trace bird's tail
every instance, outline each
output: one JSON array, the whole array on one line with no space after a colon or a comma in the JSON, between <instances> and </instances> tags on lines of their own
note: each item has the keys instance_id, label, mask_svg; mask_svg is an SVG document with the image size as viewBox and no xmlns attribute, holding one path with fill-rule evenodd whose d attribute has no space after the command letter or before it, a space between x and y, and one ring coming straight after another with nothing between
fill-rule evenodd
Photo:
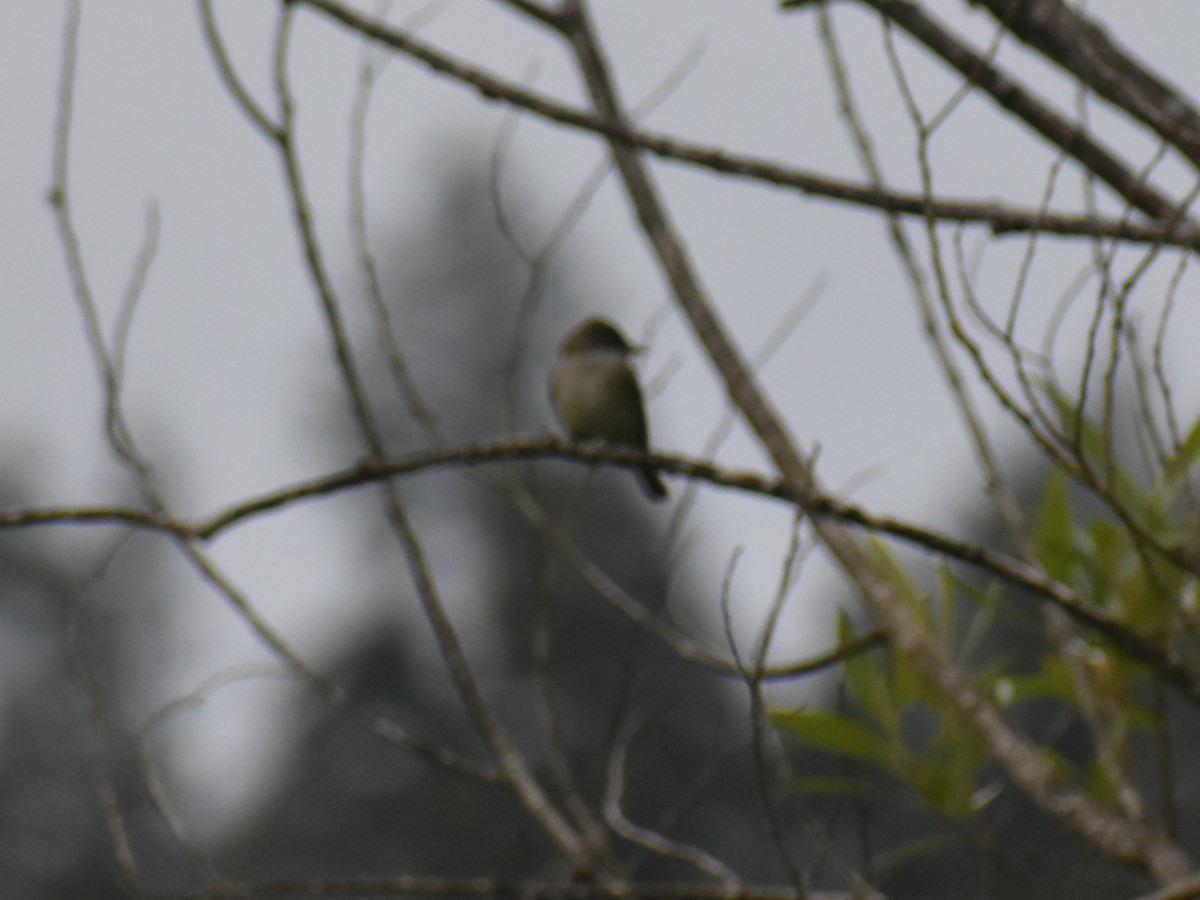
<instances>
[{"instance_id":1,"label":"bird's tail","mask_svg":"<svg viewBox=\"0 0 1200 900\"><path fill-rule=\"evenodd\" d=\"M667 499L668 493L666 485L661 478L657 470L652 467L645 467L638 470L643 488L652 501L661 501Z\"/></svg>"}]
</instances>

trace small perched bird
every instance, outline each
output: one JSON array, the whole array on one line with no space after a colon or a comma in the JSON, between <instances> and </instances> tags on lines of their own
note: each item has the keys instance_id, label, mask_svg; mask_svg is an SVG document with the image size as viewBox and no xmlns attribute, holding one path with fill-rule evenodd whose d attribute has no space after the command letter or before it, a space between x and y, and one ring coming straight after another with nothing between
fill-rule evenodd
<instances>
[{"instance_id":1,"label":"small perched bird","mask_svg":"<svg viewBox=\"0 0 1200 900\"><path fill-rule=\"evenodd\" d=\"M629 359L638 350L630 344L616 327L603 319L591 318L580 325L564 340L559 361L551 377L550 385L551 399L558 415L573 440L581 442L595 440L642 449L649 447L642 393ZM666 499L667 489L655 468L647 466L639 469L640 479L648 495L654 500Z\"/></svg>"}]
</instances>

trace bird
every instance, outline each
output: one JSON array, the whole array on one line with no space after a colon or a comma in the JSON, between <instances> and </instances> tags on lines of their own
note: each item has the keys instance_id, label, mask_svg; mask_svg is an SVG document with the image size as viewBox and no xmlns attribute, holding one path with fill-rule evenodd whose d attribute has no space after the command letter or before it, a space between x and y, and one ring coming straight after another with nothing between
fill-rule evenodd
<instances>
[{"instance_id":1,"label":"bird","mask_svg":"<svg viewBox=\"0 0 1200 900\"><path fill-rule=\"evenodd\" d=\"M629 359L641 349L629 343L617 327L603 318L589 318L571 331L562 343L560 356L550 379L550 395L555 411L573 441L583 442L597 440L612 444L644 450L649 446L642 392ZM642 485L649 499L660 501L667 497L667 489L656 468L646 465L637 470Z\"/></svg>"}]
</instances>

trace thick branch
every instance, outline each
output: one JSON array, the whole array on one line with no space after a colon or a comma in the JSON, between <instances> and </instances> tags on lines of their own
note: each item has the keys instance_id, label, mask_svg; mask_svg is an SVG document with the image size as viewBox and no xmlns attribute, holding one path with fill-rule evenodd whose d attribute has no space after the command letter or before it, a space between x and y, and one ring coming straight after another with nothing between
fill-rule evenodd
<instances>
[{"instance_id":1,"label":"thick branch","mask_svg":"<svg viewBox=\"0 0 1200 900\"><path fill-rule=\"evenodd\" d=\"M1188 858L1167 836L1141 822L1131 821L1100 805L1074 783L1037 747L1010 727L994 706L976 690L970 678L948 658L894 591L886 575L877 568L853 534L842 526L817 519L813 529L848 577L857 585L887 633L893 648L915 661L941 693L986 742L996 760L1033 801L1106 854L1145 869L1164 884L1191 870ZM718 371L728 393L806 512L815 511L821 492L805 459L725 330L698 279L647 170L636 151L618 140L610 140L610 150L647 241L674 291L678 303ZM563 37L569 42L595 108L602 117L626 126L624 114L604 57L581 0L564 0Z\"/></svg>"},{"instance_id":2,"label":"thick branch","mask_svg":"<svg viewBox=\"0 0 1200 900\"><path fill-rule=\"evenodd\" d=\"M998 105L1012 113L1029 127L1106 183L1133 208L1160 222L1183 221L1181 211L1174 201L1147 184L1143 175L1131 168L1080 125L1063 117L984 55L976 51L922 8L908 0L857 0L897 24L936 55L993 98ZM804 5L812 0L784 4L788 6Z\"/></svg>"},{"instance_id":3,"label":"thick branch","mask_svg":"<svg viewBox=\"0 0 1200 900\"><path fill-rule=\"evenodd\" d=\"M571 900L729 900L797 900L794 886L742 886L734 895L723 885L709 883L659 882L612 884L586 880L562 881L506 881L489 878L445 878L430 876L394 876L390 877L337 880L314 879L272 882L223 882L217 887L200 889L181 896L191 900L255 900L278 897L378 897L425 896L503 900L514 898L564 898ZM807 900L878 900L878 894L857 891L853 893L815 891L806 893Z\"/></svg>"},{"instance_id":4,"label":"thick branch","mask_svg":"<svg viewBox=\"0 0 1200 900\"><path fill-rule=\"evenodd\" d=\"M434 633L443 660L477 731L493 750L511 788L577 870L591 872L595 869L585 844L543 788L513 738L500 723L485 700L432 575L421 540L393 486L385 483L383 492L389 523L403 551L421 607ZM361 436L373 459L383 458L383 437L368 403L366 393L347 334L343 314L317 238L296 146L295 113L288 71L291 25L295 4L288 2L281 7L274 59L274 83L280 110L278 129L271 129L269 121L248 111L249 117L278 150L285 172L287 191L310 278L316 291L337 364ZM220 72L227 81L233 78L214 26L205 30ZM240 103L249 103L246 93L237 91L235 78L229 89Z\"/></svg>"},{"instance_id":5,"label":"thick branch","mask_svg":"<svg viewBox=\"0 0 1200 900\"><path fill-rule=\"evenodd\" d=\"M703 460L599 444L572 445L556 437L537 437L448 446L389 460L366 460L354 466L254 496L216 513L194 520L183 520L129 507L43 507L0 512L0 530L60 524L120 525L158 531L183 540L211 540L242 523L292 505L437 468L542 459L558 459L635 469L649 462L663 471L718 486L799 503L789 483L753 472L726 469ZM1164 649L1116 619L1069 587L1022 560L894 517L880 515L825 495L815 497L808 512L817 519L833 520L881 534L979 568L1011 584L1026 589L1110 640L1116 648L1150 668L1200 704L1200 679ZM769 669L767 679L801 676L837 662L843 647L829 656ZM729 674L736 674L736 667L684 642L676 647L684 658Z\"/></svg>"},{"instance_id":6,"label":"thick branch","mask_svg":"<svg viewBox=\"0 0 1200 900\"><path fill-rule=\"evenodd\" d=\"M1200 113L1187 96L1124 49L1097 22L1061 0L973 0L973 4L985 7L1004 27L1096 93L1150 128L1165 141L1174 146L1195 165L1200 166Z\"/></svg>"}]
</instances>

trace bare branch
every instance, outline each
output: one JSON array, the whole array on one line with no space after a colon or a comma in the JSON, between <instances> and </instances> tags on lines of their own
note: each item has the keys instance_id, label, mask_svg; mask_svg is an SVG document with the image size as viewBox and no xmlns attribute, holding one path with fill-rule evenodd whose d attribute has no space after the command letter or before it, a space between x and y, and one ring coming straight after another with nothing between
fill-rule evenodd
<instances>
[{"instance_id":1,"label":"bare branch","mask_svg":"<svg viewBox=\"0 0 1200 900\"><path fill-rule=\"evenodd\" d=\"M82 605L88 593L85 588L68 608L63 633L66 655L74 677L74 688L87 717L89 762L92 769L96 793L110 845L127 887L140 894L144 888L144 874L133 846L129 824L115 783L112 732L114 724L111 718L107 696L88 659L84 648L80 622ZM89 586L99 582L122 542L118 541L109 549L89 577ZM79 9L73 2L68 9L68 35L78 25Z\"/></svg>"},{"instance_id":2,"label":"bare branch","mask_svg":"<svg viewBox=\"0 0 1200 900\"><path fill-rule=\"evenodd\" d=\"M1135 119L1144 123L1181 152L1195 165L1200 166L1200 112L1183 93L1141 61L1134 57L1079 7L1070 6L1060 0L977 0L977 4L984 7L1007 29L1046 58Z\"/></svg>"},{"instance_id":3,"label":"bare branch","mask_svg":"<svg viewBox=\"0 0 1200 900\"><path fill-rule=\"evenodd\" d=\"M487 878L446 878L415 876L396 876L387 878L340 880L311 879L273 882L228 882L217 888L191 892L181 896L182 900L252 900L275 897L365 897L427 895L446 897L477 897L486 900L504 900L515 897L547 898L559 897L576 900L729 900L730 895L724 886L707 883L673 882L631 882L615 885L586 881L554 882L531 881L513 882ZM735 894L737 900L797 900L793 887L744 885ZM806 900L882 900L878 893L816 891L807 894Z\"/></svg>"},{"instance_id":4,"label":"bare branch","mask_svg":"<svg viewBox=\"0 0 1200 900\"><path fill-rule=\"evenodd\" d=\"M627 146L646 150L661 158L688 163L723 174L794 189L802 193L912 217L931 215L940 221L984 224L998 234L1029 231L1066 236L1107 236L1135 242L1162 241L1171 245L1200 249L1200 227L1182 224L1169 229L1161 225L1025 210L992 201L958 201L927 198L917 194L882 191L872 187L823 176L764 160L682 141L586 113L517 86L457 60L408 35L398 32L331 0L298 0L359 32L409 56L436 71L473 87L486 99L504 102L527 110L552 121L603 136Z\"/></svg>"},{"instance_id":5,"label":"bare branch","mask_svg":"<svg viewBox=\"0 0 1200 900\"><path fill-rule=\"evenodd\" d=\"M193 523L125 507L60 507L32 508L0 513L0 530L59 524L123 525L159 531L184 541L213 539L241 522L300 502L439 467L536 458L568 459L590 464L605 463L634 468L652 461L661 470L724 487L799 503L792 487L778 480L753 473L724 469L706 461L603 445L572 445L552 437L444 447L398 459L378 462L365 461L350 468L263 494ZM1144 662L1200 703L1200 678L1171 654L1116 620L1068 586L1053 580L1035 565L897 518L876 514L825 495L809 498L808 512L817 519L829 519L881 533L983 569L1004 580L1027 589L1059 607L1077 621L1100 632L1124 652ZM773 679L803 676L835 664L851 653L879 643L878 635L870 634L850 648L840 648L807 661L768 668L765 677ZM715 662L710 652L681 638L672 644L684 658L736 674L733 664ZM552 535L558 534L539 507L531 512L517 504ZM648 613L631 607L623 612L640 623ZM583 568L593 565L580 553L578 563Z\"/></svg>"},{"instance_id":6,"label":"bare branch","mask_svg":"<svg viewBox=\"0 0 1200 900\"><path fill-rule=\"evenodd\" d=\"M1180 212L1177 204L1164 194L1149 186L1112 151L1086 132L1081 125L1068 121L1010 75L972 48L918 5L907 0L857 0L897 24L994 99L1001 107L1012 113L1033 130L1094 173L1132 206L1156 221L1173 222Z\"/></svg>"},{"instance_id":7,"label":"bare branch","mask_svg":"<svg viewBox=\"0 0 1200 900\"><path fill-rule=\"evenodd\" d=\"M1097 803L1049 762L1040 748L1011 728L992 704L976 690L970 678L946 656L909 609L896 597L886 575L875 567L857 540L842 527L815 519L814 530L845 573L861 591L888 634L893 650L909 656L987 744L997 761L1034 802L1105 853L1145 869L1164 884L1190 870L1191 864L1183 852L1169 837L1155 829L1126 819ZM637 152L615 138L609 145L647 241L684 312L732 398L806 513L815 510L821 497L808 463L798 451L782 419L759 388L700 284L681 241ZM567 0L563 35L570 45L594 106L603 118L623 124L624 116L608 67L581 0Z\"/></svg>"},{"instance_id":8,"label":"bare branch","mask_svg":"<svg viewBox=\"0 0 1200 900\"><path fill-rule=\"evenodd\" d=\"M233 97L236 104L256 127L265 135L278 139L280 126L273 122L269 116L255 101L238 76L229 57L219 33L211 0L197 0L207 46L223 82Z\"/></svg>"},{"instance_id":9,"label":"bare branch","mask_svg":"<svg viewBox=\"0 0 1200 900\"><path fill-rule=\"evenodd\" d=\"M1005 481L991 439L984 426L981 414L969 392L961 368L951 353L951 342L938 318L926 277L897 215L889 212L887 220L889 238L906 274L920 313L924 334L932 349L973 444L976 456L984 473L988 491L1000 512L1011 539L1019 546L1027 545L1026 527L1019 505ZM882 169L875 157L874 148L852 94L848 73L834 34L832 18L826 5L818 8L818 23L827 61L839 101L839 109L853 140L870 184L881 190L885 187Z\"/></svg>"},{"instance_id":10,"label":"bare branch","mask_svg":"<svg viewBox=\"0 0 1200 900\"><path fill-rule=\"evenodd\" d=\"M634 823L627 817L622 807L625 785L624 770L628 744L632 738L632 734L620 738L609 757L604 807L606 821L622 837L656 854L681 860L691 865L717 882L728 897L741 897L743 884L736 874L718 858L703 849L669 838L665 835Z\"/></svg>"},{"instance_id":11,"label":"bare branch","mask_svg":"<svg viewBox=\"0 0 1200 900\"><path fill-rule=\"evenodd\" d=\"M453 751L412 735L398 723L363 710L341 686L312 669L299 654L265 618L255 606L193 541L179 539L178 546L204 582L214 589L270 652L331 708L342 711L372 732L390 742L411 751L424 760L443 769L486 783L505 783L504 775L492 768L478 764Z\"/></svg>"},{"instance_id":12,"label":"bare branch","mask_svg":"<svg viewBox=\"0 0 1200 900\"><path fill-rule=\"evenodd\" d=\"M490 709L475 678L454 625L446 609L429 565L425 548L393 484L382 485L388 519L405 558L423 612L436 637L440 653L475 728L493 750L511 788L576 870L605 877L587 846L542 787L521 751ZM294 106L288 74L288 58L294 3L282 6L277 35L274 65L276 95L281 109L279 131L273 137L284 167L287 192L292 205L292 215L303 246L307 267L315 288L336 361L362 439L371 460L384 458L383 435L367 400L367 395L349 340L341 309L318 242L300 168L295 135Z\"/></svg>"}]
</instances>

